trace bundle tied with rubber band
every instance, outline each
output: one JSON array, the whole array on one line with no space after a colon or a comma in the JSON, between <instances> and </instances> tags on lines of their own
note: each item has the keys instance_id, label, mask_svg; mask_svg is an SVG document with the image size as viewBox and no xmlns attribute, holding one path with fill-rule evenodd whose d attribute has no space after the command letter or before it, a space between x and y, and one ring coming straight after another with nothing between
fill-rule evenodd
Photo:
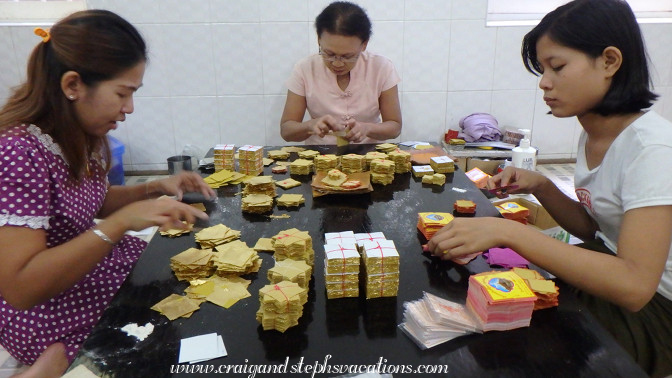
<instances>
[{"instance_id":1,"label":"bundle tied with rubber band","mask_svg":"<svg viewBox=\"0 0 672 378\"><path fill-rule=\"evenodd\" d=\"M286 259L281 261L276 261L274 267L268 270L267 277L271 283L278 283L282 281L288 281L296 283L303 288L307 288L312 274L312 267L300 260Z\"/></svg>"},{"instance_id":2,"label":"bundle tied with rubber band","mask_svg":"<svg viewBox=\"0 0 672 378\"><path fill-rule=\"evenodd\" d=\"M302 316L304 304L308 301L307 289L301 287L296 283L288 281L282 281L278 283L267 285L259 290L260 307L256 314L256 319L262 326L264 330L269 330L274 329L284 333L289 328L298 325L298 320Z\"/></svg>"},{"instance_id":3,"label":"bundle tied with rubber band","mask_svg":"<svg viewBox=\"0 0 672 378\"><path fill-rule=\"evenodd\" d=\"M363 248L362 259L365 265L366 279L365 285L367 299L381 297L392 297L397 295L399 283L399 275L400 257L393 240L376 240L374 241L368 241L363 244Z\"/></svg>"},{"instance_id":4,"label":"bundle tied with rubber band","mask_svg":"<svg viewBox=\"0 0 672 378\"><path fill-rule=\"evenodd\" d=\"M359 284L360 256L358 252L353 237L353 241L334 242L331 244L324 245L325 253L325 283L328 299L347 297L359 297Z\"/></svg>"},{"instance_id":5,"label":"bundle tied with rubber band","mask_svg":"<svg viewBox=\"0 0 672 378\"><path fill-rule=\"evenodd\" d=\"M299 230L295 228L291 228L280 232L272 237L272 241L274 250L274 256L277 261L281 261L287 259L299 260L304 261L310 266L314 266L314 252L312 244L312 239L308 232Z\"/></svg>"}]
</instances>

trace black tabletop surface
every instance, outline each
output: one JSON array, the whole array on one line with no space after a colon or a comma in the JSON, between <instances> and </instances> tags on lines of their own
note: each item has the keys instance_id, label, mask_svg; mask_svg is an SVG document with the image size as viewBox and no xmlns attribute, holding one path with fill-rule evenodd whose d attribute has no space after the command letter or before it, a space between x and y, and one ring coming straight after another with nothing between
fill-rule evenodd
<instances>
[{"instance_id":1,"label":"black tabletop surface","mask_svg":"<svg viewBox=\"0 0 672 378\"><path fill-rule=\"evenodd\" d=\"M409 173L396 175L393 183L386 186L374 184L374 192L357 195L331 195L313 198L310 189L310 176L291 176L304 184L288 190L278 188L278 193L303 193L307 202L297 209L274 208L273 214L290 214L289 219L272 219L266 216L241 213L240 185L219 188L217 202L204 202L211 220L195 226L199 228L221 223L241 233L241 240L252 247L260 237L270 237L291 227L306 231L311 235L316 256L309 297L298 325L282 333L274 330L264 331L254 316L259 307L258 290L269 283L266 273L274 264L272 254L260 253L263 263L260 272L244 277L253 280L248 291L253 295L226 309L205 301L191 317L171 320L149 308L172 293L181 294L188 284L177 280L169 267L169 258L190 247L197 247L193 233L172 239L156 234L84 345L70 369L82 363L95 373L119 377L180 377L193 376L176 370L180 339L214 332L222 336L229 356L201 363L203 369L229 369L227 373L192 374L196 376L247 376L271 365L286 366L286 373L252 375L257 377L278 376L310 377L314 368L332 370L315 376L338 376L360 365L374 365L395 376L419 376L418 372L401 374L411 370L435 371L420 376L485 377L540 377L613 376L636 377L646 375L576 300L568 287L560 283L560 307L535 311L529 327L509 331L467 335L423 351L397 327L402 321L404 302L420 299L425 291L458 302L465 302L469 275L491 269L481 256L465 266L438 261L421 252L421 244L426 242L416 229L417 213L429 211L451 212L455 199L470 199L477 204L476 216L498 216L497 210L460 170L448 175L445 186L424 185ZM382 232L396 244L401 260L398 297L365 299L363 290L359 298L327 299L324 282L324 233L337 231ZM140 342L119 330L130 322L143 325L150 321L155 328L149 337ZM366 153L373 145L338 147L306 146L324 153ZM273 175L276 180L288 178L289 174ZM187 196L186 201L198 201L198 196ZM289 374L300 365L303 373ZM264 174L271 175L267 166Z\"/></svg>"}]
</instances>

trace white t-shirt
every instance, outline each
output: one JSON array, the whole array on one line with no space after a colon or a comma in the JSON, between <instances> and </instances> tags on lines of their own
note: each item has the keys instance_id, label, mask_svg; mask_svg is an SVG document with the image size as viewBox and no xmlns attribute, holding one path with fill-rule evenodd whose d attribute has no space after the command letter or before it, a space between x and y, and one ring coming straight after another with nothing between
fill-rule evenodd
<instances>
[{"instance_id":1,"label":"white t-shirt","mask_svg":"<svg viewBox=\"0 0 672 378\"><path fill-rule=\"evenodd\" d=\"M630 209L653 206L672 205L672 174L669 170L669 165L672 161L672 123L653 111L648 111L623 130L613 142L604 157L600 166L588 171L585 155L586 133L582 132L579 142L575 175L575 189L577 196L587 211L596 221L605 237L616 247L624 213ZM672 244L671 246L665 268L657 291L672 301Z\"/></svg>"},{"instance_id":2,"label":"white t-shirt","mask_svg":"<svg viewBox=\"0 0 672 378\"><path fill-rule=\"evenodd\" d=\"M328 69L320 55L316 54L302 59L295 65L292 73L286 84L289 90L297 95L306 97L307 109L312 119L327 115L331 115L344 121L350 116L360 122L373 123L381 123L379 98L382 93L398 84L400 79L391 61L383 56L364 51L360 54L359 58L350 73L350 82L345 91L340 88L336 80L336 75ZM322 138L313 135L306 140L306 144L337 144L334 136L329 135ZM362 143L376 143L377 141L366 137Z\"/></svg>"}]
</instances>

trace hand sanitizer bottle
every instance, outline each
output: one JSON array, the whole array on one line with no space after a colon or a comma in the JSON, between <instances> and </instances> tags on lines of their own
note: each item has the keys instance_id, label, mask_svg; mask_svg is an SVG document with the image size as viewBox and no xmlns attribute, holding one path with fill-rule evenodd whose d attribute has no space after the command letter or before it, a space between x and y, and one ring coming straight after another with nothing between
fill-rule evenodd
<instances>
[{"instance_id":1,"label":"hand sanitizer bottle","mask_svg":"<svg viewBox=\"0 0 672 378\"><path fill-rule=\"evenodd\" d=\"M512 153L512 162L514 167L521 168L533 171L536 169L536 157L537 149L530 146L530 136L531 130L527 129L522 129L521 131L524 136L520 143L518 147L513 148Z\"/></svg>"}]
</instances>

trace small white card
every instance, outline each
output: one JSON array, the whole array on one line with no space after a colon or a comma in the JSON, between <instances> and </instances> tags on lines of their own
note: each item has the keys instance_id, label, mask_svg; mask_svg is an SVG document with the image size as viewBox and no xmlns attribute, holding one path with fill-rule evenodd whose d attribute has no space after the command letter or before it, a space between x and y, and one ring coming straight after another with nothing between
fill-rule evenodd
<instances>
[{"instance_id":1,"label":"small white card","mask_svg":"<svg viewBox=\"0 0 672 378\"><path fill-rule=\"evenodd\" d=\"M181 339L180 347L178 363L194 363L206 361L212 359L226 356L227 352L223 340L221 336L215 333L208 334Z\"/></svg>"}]
</instances>

